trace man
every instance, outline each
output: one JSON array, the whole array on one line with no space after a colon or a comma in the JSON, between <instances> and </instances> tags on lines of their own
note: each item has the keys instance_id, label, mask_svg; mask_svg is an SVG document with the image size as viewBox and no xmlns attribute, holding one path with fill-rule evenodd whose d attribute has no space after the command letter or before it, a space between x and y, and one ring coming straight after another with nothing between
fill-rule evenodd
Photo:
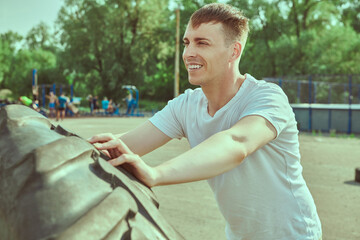
<instances>
[{"instance_id":1,"label":"man","mask_svg":"<svg viewBox=\"0 0 360 240\"><path fill-rule=\"evenodd\" d=\"M90 93L87 97L87 100L89 105L91 116L93 113L93 108L94 110L93 102L93 98L91 94Z\"/></svg>"},{"instance_id":2,"label":"man","mask_svg":"<svg viewBox=\"0 0 360 240\"><path fill-rule=\"evenodd\" d=\"M102 103L102 110L104 114L108 114L107 110L109 106L109 99L108 101L107 97L104 97L101 103Z\"/></svg>"},{"instance_id":3,"label":"man","mask_svg":"<svg viewBox=\"0 0 360 240\"><path fill-rule=\"evenodd\" d=\"M50 91L50 95L46 95L46 98L50 99L49 100L49 108L50 112L49 117L51 118L55 118L56 116L56 104L57 100L58 100L56 95L55 95L53 91Z\"/></svg>"},{"instance_id":4,"label":"man","mask_svg":"<svg viewBox=\"0 0 360 240\"><path fill-rule=\"evenodd\" d=\"M63 120L65 116L65 110L67 105L69 101L68 97L66 97L64 92L63 91L58 99L58 105L57 120L56 118L57 122L59 119Z\"/></svg>"},{"instance_id":5,"label":"man","mask_svg":"<svg viewBox=\"0 0 360 240\"><path fill-rule=\"evenodd\" d=\"M92 99L93 105L93 111L95 114L95 116L98 112L99 107L98 104L98 96L94 96Z\"/></svg>"},{"instance_id":6,"label":"man","mask_svg":"<svg viewBox=\"0 0 360 240\"><path fill-rule=\"evenodd\" d=\"M183 94L169 102L165 108L141 126L119 137L108 134L103 134L92 137L89 141L100 150L104 150L113 159L108 162L115 166L122 164L129 171L149 187L161 185L181 183L207 179L213 191L221 212L226 219L226 239L321 239L321 226L313 199L302 176L297 128L293 112L283 91L277 85L256 80L249 74L242 75L239 71L240 58L246 42L248 31L248 20L236 9L224 4L209 4L196 11L191 17L184 36L184 46L183 59L187 70L190 83L202 87L194 90L188 90ZM140 157L164 144L173 138L187 137L191 147L190 150L156 167L151 167L142 161Z\"/></svg>"}]
</instances>

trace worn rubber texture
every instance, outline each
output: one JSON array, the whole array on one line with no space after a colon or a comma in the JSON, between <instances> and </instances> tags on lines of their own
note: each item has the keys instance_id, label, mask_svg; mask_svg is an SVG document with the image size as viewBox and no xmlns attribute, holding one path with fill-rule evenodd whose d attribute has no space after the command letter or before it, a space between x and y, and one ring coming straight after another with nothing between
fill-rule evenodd
<instances>
[{"instance_id":1,"label":"worn rubber texture","mask_svg":"<svg viewBox=\"0 0 360 240\"><path fill-rule=\"evenodd\" d=\"M93 146L83 139L67 131L60 126L54 127L48 119L30 108L20 105L9 105L0 109L0 239L25 239L29 240L38 239L140 239L184 239L181 235L173 229L158 211L158 204L152 191L123 170L115 168L106 162L106 156L98 152Z\"/></svg>"},{"instance_id":2,"label":"worn rubber texture","mask_svg":"<svg viewBox=\"0 0 360 240\"><path fill-rule=\"evenodd\" d=\"M360 183L360 168L356 168L355 171L355 181L359 183Z\"/></svg>"}]
</instances>

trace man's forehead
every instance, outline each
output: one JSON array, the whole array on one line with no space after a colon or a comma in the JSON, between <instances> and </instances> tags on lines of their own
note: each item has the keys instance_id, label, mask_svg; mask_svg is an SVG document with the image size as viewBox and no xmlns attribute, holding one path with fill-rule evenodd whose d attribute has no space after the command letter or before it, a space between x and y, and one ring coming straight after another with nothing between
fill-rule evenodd
<instances>
[{"instance_id":1,"label":"man's forehead","mask_svg":"<svg viewBox=\"0 0 360 240\"><path fill-rule=\"evenodd\" d=\"M207 23L203 23L198 26L194 28L191 23L188 23L184 36L184 39L193 38L212 38L213 34L215 36L219 34L219 31L223 31L223 27L221 23L217 23L211 22Z\"/></svg>"}]
</instances>

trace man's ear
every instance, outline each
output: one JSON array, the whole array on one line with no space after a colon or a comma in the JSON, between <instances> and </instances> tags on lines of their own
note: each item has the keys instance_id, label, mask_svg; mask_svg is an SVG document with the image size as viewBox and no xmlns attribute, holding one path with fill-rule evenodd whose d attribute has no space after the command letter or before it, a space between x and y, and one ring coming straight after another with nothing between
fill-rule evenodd
<instances>
[{"instance_id":1,"label":"man's ear","mask_svg":"<svg viewBox=\"0 0 360 240\"><path fill-rule=\"evenodd\" d=\"M233 46L233 52L231 56L230 61L234 61L238 59L241 56L242 46L240 42L236 41Z\"/></svg>"}]
</instances>

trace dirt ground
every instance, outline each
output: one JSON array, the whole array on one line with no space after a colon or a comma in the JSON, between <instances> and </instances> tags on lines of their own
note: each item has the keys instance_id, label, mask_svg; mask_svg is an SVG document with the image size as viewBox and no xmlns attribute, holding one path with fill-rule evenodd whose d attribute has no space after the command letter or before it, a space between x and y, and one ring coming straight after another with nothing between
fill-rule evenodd
<instances>
[{"instance_id":1,"label":"dirt ground","mask_svg":"<svg viewBox=\"0 0 360 240\"><path fill-rule=\"evenodd\" d=\"M323 136L314 137L308 134L302 133L300 137L303 170L303 174L316 203L323 230L323 240L360 240L360 184L355 182L355 168L360 166L360 138L344 138L340 137L334 138ZM214 240L225 239L224 229L225 223L218 209L212 193L206 181L197 182L177 185L156 187L152 189L157 196L160 204L160 211L169 222L188 240L196 240L203 239ZM85 138L90 137L95 134L107 132L116 133L123 133L146 121L146 118L79 118L65 119L60 125L73 132ZM188 141L184 140L173 140L161 148L143 157L143 159L151 165L157 165L189 149Z\"/></svg>"}]
</instances>

